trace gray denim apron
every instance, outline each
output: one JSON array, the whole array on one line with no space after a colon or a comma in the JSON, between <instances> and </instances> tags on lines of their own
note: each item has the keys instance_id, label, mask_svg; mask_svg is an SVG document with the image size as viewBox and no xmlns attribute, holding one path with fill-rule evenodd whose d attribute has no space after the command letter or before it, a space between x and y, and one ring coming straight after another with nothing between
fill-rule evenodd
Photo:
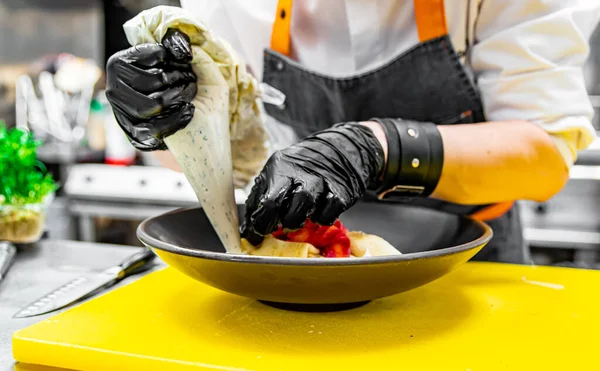
<instances>
[{"instance_id":1,"label":"gray denim apron","mask_svg":"<svg viewBox=\"0 0 600 371\"><path fill-rule=\"evenodd\" d=\"M286 95L285 104L281 106L265 105L267 114L279 122L292 128L299 138L330 127L336 123L350 121L365 121L371 118L399 118L446 125L486 122L480 96L460 61L448 35L444 34L421 43L379 68L356 76L341 78L335 78L309 71L297 62L278 52L268 49L264 53L263 81ZM518 209L515 205L510 211L498 218L487 222L494 230L494 239L472 260L493 261L515 263L529 263L529 255L524 243ZM467 216L487 206L469 206L453 204L429 198L421 198L409 203ZM365 201L374 201L374 196L368 195ZM284 15L279 11L277 16Z\"/></svg>"}]
</instances>

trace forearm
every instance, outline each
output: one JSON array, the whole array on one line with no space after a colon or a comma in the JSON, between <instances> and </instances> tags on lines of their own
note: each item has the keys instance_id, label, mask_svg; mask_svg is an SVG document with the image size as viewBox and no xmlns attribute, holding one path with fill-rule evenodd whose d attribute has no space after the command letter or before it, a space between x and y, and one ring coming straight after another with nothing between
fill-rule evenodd
<instances>
[{"instance_id":1,"label":"forearm","mask_svg":"<svg viewBox=\"0 0 600 371\"><path fill-rule=\"evenodd\" d=\"M549 135L543 130L531 123L522 121L510 121L463 125L439 126L444 148L444 164L440 180L431 197L459 204L484 204L524 199L539 201L547 200L562 189L568 178L568 169ZM378 123L370 122L364 124L371 128L380 140L387 158L387 145L383 131Z\"/></svg>"}]
</instances>

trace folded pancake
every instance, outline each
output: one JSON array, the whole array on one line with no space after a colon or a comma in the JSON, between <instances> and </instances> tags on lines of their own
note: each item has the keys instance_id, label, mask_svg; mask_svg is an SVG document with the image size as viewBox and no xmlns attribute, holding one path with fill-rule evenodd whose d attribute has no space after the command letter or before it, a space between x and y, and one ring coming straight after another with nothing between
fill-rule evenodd
<instances>
[{"instance_id":1,"label":"folded pancake","mask_svg":"<svg viewBox=\"0 0 600 371\"><path fill-rule=\"evenodd\" d=\"M298 230L285 232L280 228L275 232L267 236L260 245L255 247L246 240L242 238L242 248L243 252L250 255L276 257L301 258L348 257L353 257L357 258L371 256L378 256L397 255L401 254L398 250L381 237L357 231L349 231L338 221L332 226L320 226L307 220L306 226Z\"/></svg>"},{"instance_id":2,"label":"folded pancake","mask_svg":"<svg viewBox=\"0 0 600 371\"><path fill-rule=\"evenodd\" d=\"M261 256L297 258L320 257L320 251L315 247L309 243L285 241L277 239L272 235L268 235L259 246L255 247L245 239L242 239L242 251L249 255Z\"/></svg>"},{"instance_id":3,"label":"folded pancake","mask_svg":"<svg viewBox=\"0 0 600 371\"><path fill-rule=\"evenodd\" d=\"M352 256L358 257L369 256L376 256L397 255L401 254L397 249L384 239L378 236L357 231L351 231L347 233L351 243L351 250Z\"/></svg>"}]
</instances>

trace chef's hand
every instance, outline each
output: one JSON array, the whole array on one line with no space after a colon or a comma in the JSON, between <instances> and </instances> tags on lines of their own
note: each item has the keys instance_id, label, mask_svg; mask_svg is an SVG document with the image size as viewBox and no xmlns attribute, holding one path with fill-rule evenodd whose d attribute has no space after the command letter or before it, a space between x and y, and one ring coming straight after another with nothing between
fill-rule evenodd
<instances>
[{"instance_id":1,"label":"chef's hand","mask_svg":"<svg viewBox=\"0 0 600 371\"><path fill-rule=\"evenodd\" d=\"M147 151L166 149L163 138L172 134L184 127L191 121L194 111L192 101L197 92L196 77L192 70L190 63L193 57L191 46L188 36L175 30L169 30L160 44L143 44L118 52L111 57L107 64L107 98L113 109L117 121L133 145L140 150Z\"/></svg>"},{"instance_id":2,"label":"chef's hand","mask_svg":"<svg viewBox=\"0 0 600 371\"><path fill-rule=\"evenodd\" d=\"M246 215L241 230L241 235L255 245L260 244L264 236L274 231L280 222L284 228L297 229L310 217L312 221L324 225L331 225L342 213L361 199L369 186L376 183L384 168L384 155L383 148L371 129L358 123L344 123L312 135L289 147L273 154L257 178L246 203Z\"/></svg>"}]
</instances>

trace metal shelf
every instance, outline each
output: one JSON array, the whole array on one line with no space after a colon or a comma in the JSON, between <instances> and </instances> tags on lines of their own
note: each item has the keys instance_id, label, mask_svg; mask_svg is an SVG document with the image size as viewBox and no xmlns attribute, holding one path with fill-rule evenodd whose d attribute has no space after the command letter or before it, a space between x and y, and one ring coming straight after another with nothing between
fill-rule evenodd
<instances>
[{"instance_id":1,"label":"metal shelf","mask_svg":"<svg viewBox=\"0 0 600 371\"><path fill-rule=\"evenodd\" d=\"M525 228L523 233L526 241L532 246L538 246L548 248L572 249L600 251L600 233L596 232L577 231L569 230L550 229L530 228Z\"/></svg>"}]
</instances>

